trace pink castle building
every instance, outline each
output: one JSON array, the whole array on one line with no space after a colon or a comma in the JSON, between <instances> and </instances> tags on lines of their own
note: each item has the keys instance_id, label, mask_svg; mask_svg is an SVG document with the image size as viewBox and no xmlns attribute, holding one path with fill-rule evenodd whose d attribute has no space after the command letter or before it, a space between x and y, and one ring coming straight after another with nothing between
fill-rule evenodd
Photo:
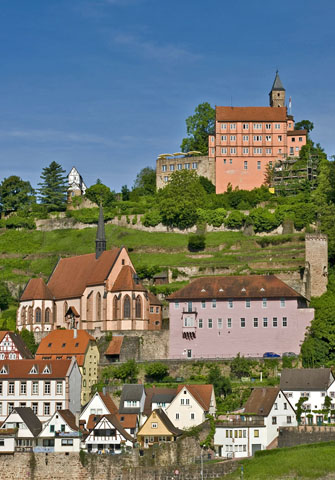
<instances>
[{"instance_id":1,"label":"pink castle building","mask_svg":"<svg viewBox=\"0 0 335 480\"><path fill-rule=\"evenodd\" d=\"M169 305L170 327L169 358L227 358L234 357L238 354L251 357L262 357L265 352L274 352L281 355L285 352L292 352L299 354L306 330L314 316L314 309L308 308L306 299L275 276L271 275L252 275L248 276L210 277L196 279L188 285L168 297Z\"/></svg>"},{"instance_id":2,"label":"pink castle building","mask_svg":"<svg viewBox=\"0 0 335 480\"><path fill-rule=\"evenodd\" d=\"M216 106L215 135L209 135L209 159L215 159L216 177L216 193L222 193L226 191L229 183L234 187L250 190L263 184L267 165L273 166L276 161L291 157L298 157L301 147L306 144L307 130L294 130L294 117L288 114L285 104L285 90L277 72L270 94L270 107L238 107Z\"/></svg>"}]
</instances>

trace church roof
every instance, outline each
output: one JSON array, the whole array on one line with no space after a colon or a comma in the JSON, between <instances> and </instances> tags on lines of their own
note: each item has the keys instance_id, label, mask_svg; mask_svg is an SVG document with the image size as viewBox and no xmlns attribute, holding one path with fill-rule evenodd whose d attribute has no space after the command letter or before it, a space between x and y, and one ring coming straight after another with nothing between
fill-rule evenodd
<instances>
[{"instance_id":1,"label":"church roof","mask_svg":"<svg viewBox=\"0 0 335 480\"><path fill-rule=\"evenodd\" d=\"M284 88L280 79L278 71L277 70L274 82L272 88L271 92L272 91L276 90L277 91L285 91L285 88Z\"/></svg>"},{"instance_id":2,"label":"church roof","mask_svg":"<svg viewBox=\"0 0 335 480\"><path fill-rule=\"evenodd\" d=\"M113 286L111 291L115 292L124 291L147 291L140 282L136 274L132 267L128 265L124 265L121 269L119 274Z\"/></svg>"},{"instance_id":3,"label":"church roof","mask_svg":"<svg viewBox=\"0 0 335 480\"><path fill-rule=\"evenodd\" d=\"M40 300L52 300L54 296L42 278L32 278L27 284L24 290L20 300L22 301L42 299Z\"/></svg>"},{"instance_id":4,"label":"church roof","mask_svg":"<svg viewBox=\"0 0 335 480\"><path fill-rule=\"evenodd\" d=\"M104 251L97 260L95 253L60 259L48 283L48 287L52 292L56 299L74 298L82 295L87 286L103 284L107 277L121 251L118 247L113 249Z\"/></svg>"}]
</instances>

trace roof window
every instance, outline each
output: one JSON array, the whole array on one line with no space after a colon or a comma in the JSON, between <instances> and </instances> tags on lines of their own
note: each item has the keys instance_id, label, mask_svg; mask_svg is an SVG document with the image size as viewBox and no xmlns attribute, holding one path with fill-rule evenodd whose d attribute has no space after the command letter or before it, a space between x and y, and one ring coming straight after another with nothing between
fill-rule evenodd
<instances>
[{"instance_id":1,"label":"roof window","mask_svg":"<svg viewBox=\"0 0 335 480\"><path fill-rule=\"evenodd\" d=\"M46 365L43 371L43 374L50 374L51 373L49 367Z\"/></svg>"},{"instance_id":2,"label":"roof window","mask_svg":"<svg viewBox=\"0 0 335 480\"><path fill-rule=\"evenodd\" d=\"M52 343L50 343L49 342L48 347L51 347L52 345Z\"/></svg>"},{"instance_id":3,"label":"roof window","mask_svg":"<svg viewBox=\"0 0 335 480\"><path fill-rule=\"evenodd\" d=\"M1 369L0 374L7 374L8 373L6 368L4 365Z\"/></svg>"},{"instance_id":4,"label":"roof window","mask_svg":"<svg viewBox=\"0 0 335 480\"><path fill-rule=\"evenodd\" d=\"M63 343L62 346L63 349L66 345L66 343Z\"/></svg>"},{"instance_id":5,"label":"roof window","mask_svg":"<svg viewBox=\"0 0 335 480\"><path fill-rule=\"evenodd\" d=\"M78 341L77 343L76 341L75 347L78 347L79 345Z\"/></svg>"},{"instance_id":6,"label":"roof window","mask_svg":"<svg viewBox=\"0 0 335 480\"><path fill-rule=\"evenodd\" d=\"M37 365L33 365L33 366L30 371L29 373L32 374L38 374L38 370L36 366Z\"/></svg>"}]
</instances>

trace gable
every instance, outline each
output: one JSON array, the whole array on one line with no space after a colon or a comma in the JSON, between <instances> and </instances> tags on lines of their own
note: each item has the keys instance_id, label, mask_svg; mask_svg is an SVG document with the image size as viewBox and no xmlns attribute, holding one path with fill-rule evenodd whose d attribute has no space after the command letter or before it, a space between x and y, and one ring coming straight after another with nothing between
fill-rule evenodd
<instances>
[{"instance_id":1,"label":"gable","mask_svg":"<svg viewBox=\"0 0 335 480\"><path fill-rule=\"evenodd\" d=\"M163 435L172 435L172 433L166 426L155 412L152 412L148 419L146 421L140 429L138 433L138 435L152 436ZM153 424L158 426L154 428L153 429Z\"/></svg>"}]
</instances>

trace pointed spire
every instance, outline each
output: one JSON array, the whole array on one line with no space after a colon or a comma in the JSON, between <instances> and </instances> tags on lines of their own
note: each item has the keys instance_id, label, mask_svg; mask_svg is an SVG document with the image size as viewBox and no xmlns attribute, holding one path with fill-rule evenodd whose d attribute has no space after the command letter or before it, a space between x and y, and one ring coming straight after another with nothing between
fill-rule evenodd
<instances>
[{"instance_id":1,"label":"pointed spire","mask_svg":"<svg viewBox=\"0 0 335 480\"><path fill-rule=\"evenodd\" d=\"M98 259L102 253L102 252L106 250L106 241L105 232L104 221L102 204L100 202L99 212L99 216L97 232L96 237L96 259Z\"/></svg>"},{"instance_id":2,"label":"pointed spire","mask_svg":"<svg viewBox=\"0 0 335 480\"><path fill-rule=\"evenodd\" d=\"M284 88L279 76L278 70L277 69L275 79L272 88L271 92L272 91L277 90L281 91L285 91L285 88Z\"/></svg>"}]
</instances>

